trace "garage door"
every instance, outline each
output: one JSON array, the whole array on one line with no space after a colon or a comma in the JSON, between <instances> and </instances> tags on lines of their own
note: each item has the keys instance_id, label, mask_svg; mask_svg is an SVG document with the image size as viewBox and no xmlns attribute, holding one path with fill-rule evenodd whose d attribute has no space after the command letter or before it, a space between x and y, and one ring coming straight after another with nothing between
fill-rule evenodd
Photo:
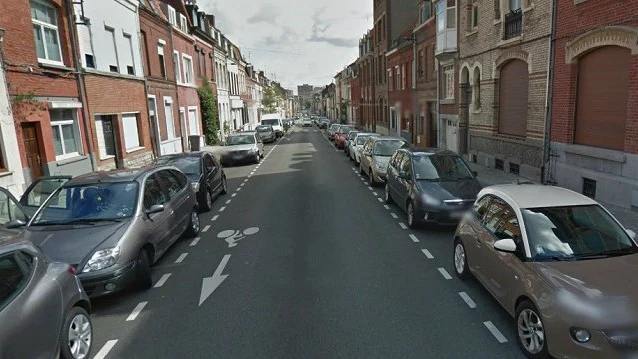
<instances>
[{"instance_id":1,"label":"garage door","mask_svg":"<svg viewBox=\"0 0 638 359\"><path fill-rule=\"evenodd\" d=\"M525 137L527 126L528 90L529 78L527 65L524 61L518 60L512 60L503 66L500 72L499 97L499 133Z\"/></svg>"}]
</instances>

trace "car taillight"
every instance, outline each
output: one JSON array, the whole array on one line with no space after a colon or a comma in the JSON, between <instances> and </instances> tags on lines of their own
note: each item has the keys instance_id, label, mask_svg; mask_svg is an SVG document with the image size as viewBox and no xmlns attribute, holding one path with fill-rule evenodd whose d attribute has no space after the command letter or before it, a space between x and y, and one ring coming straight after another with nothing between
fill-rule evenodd
<instances>
[{"instance_id":1,"label":"car taillight","mask_svg":"<svg viewBox=\"0 0 638 359\"><path fill-rule=\"evenodd\" d=\"M67 268L67 272L72 275L76 275L77 274L76 269L72 266L68 266Z\"/></svg>"}]
</instances>

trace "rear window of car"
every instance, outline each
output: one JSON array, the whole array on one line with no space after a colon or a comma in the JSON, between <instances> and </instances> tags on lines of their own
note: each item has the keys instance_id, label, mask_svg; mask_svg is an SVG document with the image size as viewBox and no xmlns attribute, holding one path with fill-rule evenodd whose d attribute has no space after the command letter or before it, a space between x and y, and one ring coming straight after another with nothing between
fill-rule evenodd
<instances>
[{"instance_id":1,"label":"rear window of car","mask_svg":"<svg viewBox=\"0 0 638 359\"><path fill-rule=\"evenodd\" d=\"M279 120L277 119L264 119L266 120L262 120L262 124L267 125L273 125L271 126L279 125Z\"/></svg>"},{"instance_id":2,"label":"rear window of car","mask_svg":"<svg viewBox=\"0 0 638 359\"><path fill-rule=\"evenodd\" d=\"M27 268L22 258L18 256L16 252L11 253L0 256L0 283L3 283L0 287L0 309L3 308L16 297L25 286L28 280Z\"/></svg>"}]
</instances>

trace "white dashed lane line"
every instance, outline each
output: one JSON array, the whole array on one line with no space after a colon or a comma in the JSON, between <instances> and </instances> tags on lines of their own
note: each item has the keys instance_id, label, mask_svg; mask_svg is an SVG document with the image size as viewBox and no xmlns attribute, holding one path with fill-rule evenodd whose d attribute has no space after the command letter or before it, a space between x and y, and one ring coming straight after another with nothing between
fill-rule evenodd
<instances>
[{"instance_id":1,"label":"white dashed lane line","mask_svg":"<svg viewBox=\"0 0 638 359\"><path fill-rule=\"evenodd\" d=\"M368 185L368 189L371 191L375 190L372 188L374 187L369 186Z\"/></svg>"},{"instance_id":2,"label":"white dashed lane line","mask_svg":"<svg viewBox=\"0 0 638 359\"><path fill-rule=\"evenodd\" d=\"M444 278L444 279L449 280L453 279L452 278L452 277L443 267L439 267L438 270Z\"/></svg>"},{"instance_id":3,"label":"white dashed lane line","mask_svg":"<svg viewBox=\"0 0 638 359\"><path fill-rule=\"evenodd\" d=\"M226 206L222 206L219 210L219 212L223 212L226 208Z\"/></svg>"},{"instance_id":4,"label":"white dashed lane line","mask_svg":"<svg viewBox=\"0 0 638 359\"><path fill-rule=\"evenodd\" d=\"M194 238L192 242L191 242L189 246L193 247L197 245L201 238L202 237L197 237L195 238Z\"/></svg>"},{"instance_id":5,"label":"white dashed lane line","mask_svg":"<svg viewBox=\"0 0 638 359\"><path fill-rule=\"evenodd\" d=\"M236 189L237 192L241 191L242 188L240 187Z\"/></svg>"},{"instance_id":6,"label":"white dashed lane line","mask_svg":"<svg viewBox=\"0 0 638 359\"><path fill-rule=\"evenodd\" d=\"M497 340L498 342L502 344L508 342L508 341L495 325L490 321L487 321L483 323L492 334Z\"/></svg>"},{"instance_id":7,"label":"white dashed lane line","mask_svg":"<svg viewBox=\"0 0 638 359\"><path fill-rule=\"evenodd\" d=\"M384 205L384 208L388 210L390 210L390 206L388 205Z\"/></svg>"},{"instance_id":8,"label":"white dashed lane line","mask_svg":"<svg viewBox=\"0 0 638 359\"><path fill-rule=\"evenodd\" d=\"M476 308L476 304L470 297L466 292L459 292L459 296L463 299L468 306L473 309Z\"/></svg>"},{"instance_id":9,"label":"white dashed lane line","mask_svg":"<svg viewBox=\"0 0 638 359\"><path fill-rule=\"evenodd\" d=\"M401 222L400 221L399 225L401 228L405 230L409 228L403 223Z\"/></svg>"},{"instance_id":10,"label":"white dashed lane line","mask_svg":"<svg viewBox=\"0 0 638 359\"><path fill-rule=\"evenodd\" d=\"M378 197L377 196L377 200L381 203L383 203L383 199L382 199Z\"/></svg>"},{"instance_id":11,"label":"white dashed lane line","mask_svg":"<svg viewBox=\"0 0 638 359\"><path fill-rule=\"evenodd\" d=\"M211 227L210 225L206 225L202 230L202 232L208 232L208 231Z\"/></svg>"},{"instance_id":12,"label":"white dashed lane line","mask_svg":"<svg viewBox=\"0 0 638 359\"><path fill-rule=\"evenodd\" d=\"M186 257L187 257L188 253L183 253L176 259L175 263L178 264L183 262Z\"/></svg>"},{"instance_id":13,"label":"white dashed lane line","mask_svg":"<svg viewBox=\"0 0 638 359\"><path fill-rule=\"evenodd\" d=\"M230 196L234 198L235 196L236 198L236 195L238 194L234 193Z\"/></svg>"},{"instance_id":14,"label":"white dashed lane line","mask_svg":"<svg viewBox=\"0 0 638 359\"><path fill-rule=\"evenodd\" d=\"M373 192L373 194L376 198L377 197L379 196L377 192Z\"/></svg>"},{"instance_id":15,"label":"white dashed lane line","mask_svg":"<svg viewBox=\"0 0 638 359\"><path fill-rule=\"evenodd\" d=\"M232 200L230 199L228 200L227 200L225 204L227 205L230 204Z\"/></svg>"},{"instance_id":16,"label":"white dashed lane line","mask_svg":"<svg viewBox=\"0 0 638 359\"><path fill-rule=\"evenodd\" d=\"M426 258L431 259L435 258L434 257L430 252L428 249L423 248L422 251L426 257Z\"/></svg>"},{"instance_id":17,"label":"white dashed lane line","mask_svg":"<svg viewBox=\"0 0 638 359\"><path fill-rule=\"evenodd\" d=\"M395 219L398 219L398 215L393 212L389 214Z\"/></svg>"},{"instance_id":18,"label":"white dashed lane line","mask_svg":"<svg viewBox=\"0 0 638 359\"><path fill-rule=\"evenodd\" d=\"M98 352L94 357L94 359L105 359L109 353L111 351L118 341L119 340L108 340L104 345Z\"/></svg>"},{"instance_id":19,"label":"white dashed lane line","mask_svg":"<svg viewBox=\"0 0 638 359\"><path fill-rule=\"evenodd\" d=\"M172 274L173 273L167 273L163 275L154 286L154 288L159 288L163 286Z\"/></svg>"},{"instance_id":20,"label":"white dashed lane line","mask_svg":"<svg viewBox=\"0 0 638 359\"><path fill-rule=\"evenodd\" d=\"M218 219L219 215L214 215L211 219L211 221L216 221Z\"/></svg>"},{"instance_id":21,"label":"white dashed lane line","mask_svg":"<svg viewBox=\"0 0 638 359\"><path fill-rule=\"evenodd\" d=\"M411 234L408 236L411 238L413 242L418 243L419 241L419 239L415 236L417 235Z\"/></svg>"},{"instance_id":22,"label":"white dashed lane line","mask_svg":"<svg viewBox=\"0 0 638 359\"><path fill-rule=\"evenodd\" d=\"M126 321L134 321L137 317L142 311L148 303L147 301L143 301L145 302L140 302L133 310L130 315L126 318Z\"/></svg>"}]
</instances>

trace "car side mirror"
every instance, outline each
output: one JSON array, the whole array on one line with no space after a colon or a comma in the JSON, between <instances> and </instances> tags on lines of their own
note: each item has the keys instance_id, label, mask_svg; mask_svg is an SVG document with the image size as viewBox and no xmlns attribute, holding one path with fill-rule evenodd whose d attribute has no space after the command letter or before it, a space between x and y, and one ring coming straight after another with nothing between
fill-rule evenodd
<instances>
[{"instance_id":1,"label":"car side mirror","mask_svg":"<svg viewBox=\"0 0 638 359\"><path fill-rule=\"evenodd\" d=\"M472 171L471 173L473 177L477 177L478 176L478 172L476 171Z\"/></svg>"},{"instance_id":2,"label":"car side mirror","mask_svg":"<svg viewBox=\"0 0 638 359\"><path fill-rule=\"evenodd\" d=\"M633 240L637 239L636 238L636 234L633 230L629 229L627 229L626 232L630 237Z\"/></svg>"},{"instance_id":3,"label":"car side mirror","mask_svg":"<svg viewBox=\"0 0 638 359\"><path fill-rule=\"evenodd\" d=\"M153 205L148 209L145 211L147 215L163 212L165 209L164 205L160 204L161 205Z\"/></svg>"},{"instance_id":4,"label":"car side mirror","mask_svg":"<svg viewBox=\"0 0 638 359\"><path fill-rule=\"evenodd\" d=\"M494 243L494 247L497 251L509 253L513 253L517 251L517 246L515 242L512 238L505 238L507 239L502 239L497 241Z\"/></svg>"},{"instance_id":5,"label":"car side mirror","mask_svg":"<svg viewBox=\"0 0 638 359\"><path fill-rule=\"evenodd\" d=\"M26 222L22 220L16 219L15 219L6 223L5 226L8 229L14 229L22 227L26 225Z\"/></svg>"}]
</instances>

